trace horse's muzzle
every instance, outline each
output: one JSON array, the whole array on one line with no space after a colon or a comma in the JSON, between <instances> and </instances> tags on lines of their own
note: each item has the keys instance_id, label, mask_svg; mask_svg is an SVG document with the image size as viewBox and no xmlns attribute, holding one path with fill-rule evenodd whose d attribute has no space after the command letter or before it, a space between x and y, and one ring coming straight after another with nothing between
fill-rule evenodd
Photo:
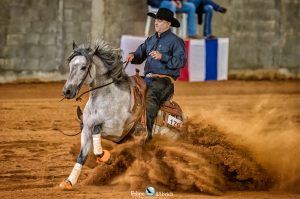
<instances>
[{"instance_id":1,"label":"horse's muzzle","mask_svg":"<svg viewBox=\"0 0 300 199\"><path fill-rule=\"evenodd\" d=\"M66 87L64 87L63 92L64 97L67 99L71 99L75 97L77 92L77 86L75 85L70 85Z\"/></svg>"}]
</instances>

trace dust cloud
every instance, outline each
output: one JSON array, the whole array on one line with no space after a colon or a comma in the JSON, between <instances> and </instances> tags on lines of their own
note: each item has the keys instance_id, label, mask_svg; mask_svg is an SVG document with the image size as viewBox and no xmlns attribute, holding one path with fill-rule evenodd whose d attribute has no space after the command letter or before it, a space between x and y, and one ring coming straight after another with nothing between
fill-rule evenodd
<instances>
[{"instance_id":1,"label":"dust cloud","mask_svg":"<svg viewBox=\"0 0 300 199\"><path fill-rule=\"evenodd\" d=\"M124 186L131 190L144 190L147 186L152 185L161 190L170 191L196 191L214 195L220 195L229 190L264 190L271 186L271 179L266 175L266 171L252 159L248 152L245 148L232 144L218 129L208 124L189 120L186 124L184 129L177 140L172 140L166 135L157 135L149 142L142 145L138 137L117 145L106 140L103 141L103 147L110 150L114 158L113 165L104 165L95 166L93 156L87 162L87 166L91 167L95 167L83 184L105 185L110 184L116 184ZM71 152L76 155L80 145L75 145Z\"/></svg>"},{"instance_id":2,"label":"dust cloud","mask_svg":"<svg viewBox=\"0 0 300 199\"><path fill-rule=\"evenodd\" d=\"M249 114L240 114L243 110L237 110L237 115L228 116L229 111L225 108L220 106L214 109L209 111L201 110L201 116L196 119L201 121L205 117L206 122L214 125L225 134L228 140L236 145L247 148L251 157L260 165L261 165L273 182L272 190L279 191L298 193L300 192L300 139L299 122L300 120L298 103L294 101L293 105L286 103L285 97L283 96L278 97L278 102L274 103L274 97L268 96L263 96L265 97L258 98L255 103L246 110ZM241 119L240 115L243 115Z\"/></svg>"},{"instance_id":3,"label":"dust cloud","mask_svg":"<svg viewBox=\"0 0 300 199\"><path fill-rule=\"evenodd\" d=\"M236 111L227 101L211 110L199 109L187 112L189 116L184 129L177 140L170 139L170 137L160 135L156 136L148 143L141 145L139 138L130 139L121 144L115 144L103 139L103 147L111 151L114 161L112 165L96 165L92 154L86 165L93 169L83 184L107 185L112 184L124 185L129 190L142 190L149 185L153 185L161 190L170 191L185 191L192 192L196 191L214 195L218 195L230 190L272 190L299 193L300 177L300 151L299 118L298 103L290 100L290 104L286 104L283 96L279 96L275 103L273 97L265 96L259 97L250 103L239 99L240 104L236 104ZM79 144L72 149L72 154L78 154Z\"/></svg>"}]
</instances>

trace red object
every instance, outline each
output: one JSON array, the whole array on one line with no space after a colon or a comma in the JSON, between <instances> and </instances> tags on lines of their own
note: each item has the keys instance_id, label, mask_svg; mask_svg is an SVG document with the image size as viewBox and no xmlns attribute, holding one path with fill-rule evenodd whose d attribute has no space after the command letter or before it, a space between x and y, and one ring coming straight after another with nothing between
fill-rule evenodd
<instances>
[{"instance_id":1,"label":"red object","mask_svg":"<svg viewBox=\"0 0 300 199\"><path fill-rule=\"evenodd\" d=\"M187 59L186 64L184 68L181 68L180 75L178 79L178 80L185 81L189 81L189 76L188 63L189 51L189 47L190 41L188 40L183 41L185 42L186 53Z\"/></svg>"}]
</instances>

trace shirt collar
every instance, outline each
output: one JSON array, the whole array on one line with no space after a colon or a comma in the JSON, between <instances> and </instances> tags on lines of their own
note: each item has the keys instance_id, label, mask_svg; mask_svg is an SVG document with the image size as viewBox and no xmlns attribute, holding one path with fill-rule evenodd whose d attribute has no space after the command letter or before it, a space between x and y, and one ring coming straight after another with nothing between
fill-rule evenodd
<instances>
[{"instance_id":1,"label":"shirt collar","mask_svg":"<svg viewBox=\"0 0 300 199\"><path fill-rule=\"evenodd\" d=\"M164 32L160 34L160 38L165 36L166 35L171 32L171 29L169 29ZM159 38L157 31L155 34L157 39L158 38Z\"/></svg>"}]
</instances>

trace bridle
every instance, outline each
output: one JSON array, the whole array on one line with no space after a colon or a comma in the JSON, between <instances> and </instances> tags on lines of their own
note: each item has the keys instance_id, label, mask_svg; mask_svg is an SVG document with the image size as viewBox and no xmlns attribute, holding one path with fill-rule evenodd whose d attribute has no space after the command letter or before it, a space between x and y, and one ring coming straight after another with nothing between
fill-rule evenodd
<instances>
[{"instance_id":1,"label":"bridle","mask_svg":"<svg viewBox=\"0 0 300 199\"><path fill-rule=\"evenodd\" d=\"M77 97L76 100L77 101L81 101L82 99L81 97L87 93L91 92L91 91L105 87L115 82L114 81L113 79L112 81L103 85L98 86L90 89L89 90L84 92ZM89 59L89 63L88 70L83 79L79 85L77 89L78 93L79 91L81 88L81 87L83 84L88 74L90 74L90 70L92 62ZM129 61L126 61L122 63L125 64L124 70L126 69L129 63ZM90 76L91 78L91 75Z\"/></svg>"},{"instance_id":2,"label":"bridle","mask_svg":"<svg viewBox=\"0 0 300 199\"><path fill-rule=\"evenodd\" d=\"M91 60L90 59L89 57L88 62L88 66L86 67L88 67L87 71L84 76L84 77L81 81L79 85L77 86L77 90L76 94L77 96L82 86L88 75L91 77L90 71L92 64ZM76 97L76 101L79 101L77 99Z\"/></svg>"}]
</instances>

